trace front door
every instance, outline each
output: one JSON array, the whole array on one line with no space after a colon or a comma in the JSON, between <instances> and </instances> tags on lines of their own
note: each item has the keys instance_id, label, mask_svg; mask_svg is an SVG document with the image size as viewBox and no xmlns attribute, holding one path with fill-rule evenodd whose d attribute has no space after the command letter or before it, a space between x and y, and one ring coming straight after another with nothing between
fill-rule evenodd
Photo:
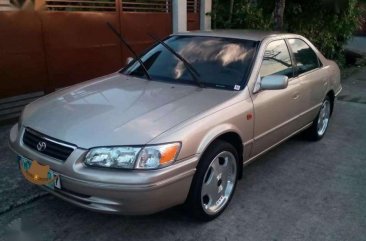
<instances>
[{"instance_id":1,"label":"front door","mask_svg":"<svg viewBox=\"0 0 366 241\"><path fill-rule=\"evenodd\" d=\"M252 97L254 108L255 127L254 128L254 147L251 156L256 156L274 145L290 135L299 128L297 117L300 111L299 107L303 98L300 92L301 83L299 78L293 78L294 74L293 66L289 51L285 41L283 40L276 40L269 43L266 48L259 74L258 81L265 76L274 75L285 75L289 77L289 84L286 89L278 90L254 90L254 93Z\"/></svg>"}]
</instances>

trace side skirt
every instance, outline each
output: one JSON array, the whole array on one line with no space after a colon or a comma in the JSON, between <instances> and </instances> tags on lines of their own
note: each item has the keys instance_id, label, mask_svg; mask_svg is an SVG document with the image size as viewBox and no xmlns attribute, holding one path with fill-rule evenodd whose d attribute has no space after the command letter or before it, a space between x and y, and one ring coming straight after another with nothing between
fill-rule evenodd
<instances>
[{"instance_id":1,"label":"side skirt","mask_svg":"<svg viewBox=\"0 0 366 241\"><path fill-rule=\"evenodd\" d=\"M243 166L245 166L249 164L256 159L270 150L274 148L285 141L297 134L306 129L312 125L312 122L310 122L310 123L299 129L288 136L280 141L271 146L258 154L248 159L243 162Z\"/></svg>"}]
</instances>

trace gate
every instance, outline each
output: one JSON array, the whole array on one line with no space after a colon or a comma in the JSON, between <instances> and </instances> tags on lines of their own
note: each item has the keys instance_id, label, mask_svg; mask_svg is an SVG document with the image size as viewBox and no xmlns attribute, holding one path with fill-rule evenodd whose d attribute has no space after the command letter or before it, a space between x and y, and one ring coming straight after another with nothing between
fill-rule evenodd
<instances>
[{"instance_id":1,"label":"gate","mask_svg":"<svg viewBox=\"0 0 366 241\"><path fill-rule=\"evenodd\" d=\"M169 35L172 31L171 0L147 0L143 1L103 0L35 0L36 9L43 9L43 11L16 11L0 12L0 121L2 106L5 98L35 92L42 94L51 92L58 88L74 84L116 71L124 65L127 57L131 55L125 47L121 45L116 37L105 24L109 22L119 30L131 44L134 49L139 53L154 42L146 33L152 33L161 38ZM187 17L189 30L199 29L199 0L188 0L187 5L188 10Z\"/></svg>"},{"instance_id":2,"label":"gate","mask_svg":"<svg viewBox=\"0 0 366 241\"><path fill-rule=\"evenodd\" d=\"M196 30L200 29L200 1L198 0L187 0L187 29L190 30Z\"/></svg>"}]
</instances>

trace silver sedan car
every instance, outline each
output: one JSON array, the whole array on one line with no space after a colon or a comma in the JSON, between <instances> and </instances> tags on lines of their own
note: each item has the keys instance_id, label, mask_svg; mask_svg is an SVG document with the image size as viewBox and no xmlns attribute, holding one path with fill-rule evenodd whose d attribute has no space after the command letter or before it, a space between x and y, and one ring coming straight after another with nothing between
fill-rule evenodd
<instances>
[{"instance_id":1,"label":"silver sedan car","mask_svg":"<svg viewBox=\"0 0 366 241\"><path fill-rule=\"evenodd\" d=\"M264 153L297 133L305 131L310 140L320 140L326 132L331 116L336 96L341 92L340 71L335 62L327 59L305 38L299 35L237 30L227 31L192 32L175 34L159 42L118 72L63 89L41 98L26 106L18 123L11 128L9 145L18 156L20 170L27 180L42 187L56 196L81 207L101 212L134 215L150 214L184 203L189 213L203 220L211 220L220 215L229 204L244 166Z\"/></svg>"}]
</instances>

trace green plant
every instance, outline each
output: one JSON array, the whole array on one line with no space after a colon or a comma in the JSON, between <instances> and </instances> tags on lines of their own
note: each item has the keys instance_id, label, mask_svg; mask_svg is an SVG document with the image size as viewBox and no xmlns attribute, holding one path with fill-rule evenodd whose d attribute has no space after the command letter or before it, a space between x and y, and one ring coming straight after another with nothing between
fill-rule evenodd
<instances>
[{"instance_id":1,"label":"green plant","mask_svg":"<svg viewBox=\"0 0 366 241\"><path fill-rule=\"evenodd\" d=\"M340 65L344 64L343 46L355 31L359 24L360 12L357 6L358 0L344 0L340 1L320 0L286 0L286 4L284 16L284 31L297 33L303 35L313 42L326 57L337 60ZM275 1L271 0L236 0L234 3L234 10L230 19L229 16L230 13L228 7L227 0L214 0L214 10L212 14L214 28L240 28L266 30L274 30L273 12L275 7Z\"/></svg>"},{"instance_id":2,"label":"green plant","mask_svg":"<svg viewBox=\"0 0 366 241\"><path fill-rule=\"evenodd\" d=\"M357 0L347 0L340 6L325 5L324 2L312 0L311 1L297 0L290 0L285 13L285 21L287 24L287 31L298 33L305 36L317 46L328 58L336 60L342 67L344 64L344 58L343 47L355 31L358 25L359 17L359 12L357 8Z\"/></svg>"},{"instance_id":3,"label":"green plant","mask_svg":"<svg viewBox=\"0 0 366 241\"><path fill-rule=\"evenodd\" d=\"M253 1L242 0L238 0L234 1L234 6L232 14L229 7L228 1L222 0L214 0L213 3L214 7L212 13L209 13L212 17L213 28L230 28L235 29L235 28L258 29L263 29L267 30L272 28L272 20L267 17L264 13L262 8L258 7Z\"/></svg>"},{"instance_id":4,"label":"green plant","mask_svg":"<svg viewBox=\"0 0 366 241\"><path fill-rule=\"evenodd\" d=\"M259 8L256 5L249 3L245 4L237 4L237 5L234 9L233 14L232 21L227 24L233 28L238 28L257 29L268 30L272 28L272 21L264 15L263 9Z\"/></svg>"}]
</instances>

